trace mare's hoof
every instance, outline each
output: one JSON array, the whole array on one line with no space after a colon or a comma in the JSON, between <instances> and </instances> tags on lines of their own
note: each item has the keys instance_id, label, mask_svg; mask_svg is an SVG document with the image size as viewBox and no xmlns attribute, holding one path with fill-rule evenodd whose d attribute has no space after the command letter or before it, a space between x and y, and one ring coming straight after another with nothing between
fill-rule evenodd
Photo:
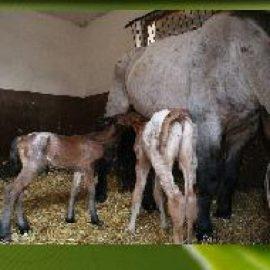
<instances>
[{"instance_id":1,"label":"mare's hoof","mask_svg":"<svg viewBox=\"0 0 270 270\"><path fill-rule=\"evenodd\" d=\"M155 211L156 210L157 210L156 204L154 203L144 203L143 201L142 205L143 209L144 209L149 213L151 213Z\"/></svg>"},{"instance_id":2,"label":"mare's hoof","mask_svg":"<svg viewBox=\"0 0 270 270\"><path fill-rule=\"evenodd\" d=\"M67 223L75 223L76 222L74 217L68 218L70 217L66 217L65 220Z\"/></svg>"},{"instance_id":3,"label":"mare's hoof","mask_svg":"<svg viewBox=\"0 0 270 270\"><path fill-rule=\"evenodd\" d=\"M213 231L211 227L203 229L202 229L197 226L196 226L197 228L196 233L196 237L199 243L212 243L213 241Z\"/></svg>"},{"instance_id":4,"label":"mare's hoof","mask_svg":"<svg viewBox=\"0 0 270 270\"><path fill-rule=\"evenodd\" d=\"M24 234L29 232L30 231L30 227L29 224L25 223L27 224L21 225L17 224L17 226L21 235L25 235Z\"/></svg>"},{"instance_id":5,"label":"mare's hoof","mask_svg":"<svg viewBox=\"0 0 270 270\"><path fill-rule=\"evenodd\" d=\"M213 241L213 237L212 233L197 233L196 235L198 242L204 244L208 243L212 243Z\"/></svg>"},{"instance_id":6,"label":"mare's hoof","mask_svg":"<svg viewBox=\"0 0 270 270\"><path fill-rule=\"evenodd\" d=\"M231 217L231 211L227 210L220 210L218 208L214 214L214 217L219 218L226 219L230 219Z\"/></svg>"},{"instance_id":7,"label":"mare's hoof","mask_svg":"<svg viewBox=\"0 0 270 270\"><path fill-rule=\"evenodd\" d=\"M127 186L122 186L119 190L120 193L132 192L134 188L135 187Z\"/></svg>"},{"instance_id":8,"label":"mare's hoof","mask_svg":"<svg viewBox=\"0 0 270 270\"><path fill-rule=\"evenodd\" d=\"M204 244L210 244L214 242L213 240L213 236L211 235L204 234L202 237L201 243Z\"/></svg>"},{"instance_id":9,"label":"mare's hoof","mask_svg":"<svg viewBox=\"0 0 270 270\"><path fill-rule=\"evenodd\" d=\"M96 195L96 202L99 203L104 203L107 199L107 195L105 194L100 194Z\"/></svg>"},{"instance_id":10,"label":"mare's hoof","mask_svg":"<svg viewBox=\"0 0 270 270\"><path fill-rule=\"evenodd\" d=\"M205 244L211 244L218 243L218 239L216 235L215 235L211 232L212 233L207 233L201 234L197 233L196 235L198 242L198 243Z\"/></svg>"}]
</instances>

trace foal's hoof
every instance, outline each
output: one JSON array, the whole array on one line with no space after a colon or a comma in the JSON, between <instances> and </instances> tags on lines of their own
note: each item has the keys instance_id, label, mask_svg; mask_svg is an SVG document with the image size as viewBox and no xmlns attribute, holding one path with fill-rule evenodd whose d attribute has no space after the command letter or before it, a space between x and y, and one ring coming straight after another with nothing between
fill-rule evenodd
<instances>
[{"instance_id":1,"label":"foal's hoof","mask_svg":"<svg viewBox=\"0 0 270 270\"><path fill-rule=\"evenodd\" d=\"M127 232L133 235L135 235L135 227L130 225L126 228L126 230Z\"/></svg>"},{"instance_id":2,"label":"foal's hoof","mask_svg":"<svg viewBox=\"0 0 270 270\"><path fill-rule=\"evenodd\" d=\"M30 231L30 227L29 224L25 223L27 224L19 225L18 223L17 226L21 235L25 235L24 234L29 232Z\"/></svg>"},{"instance_id":3,"label":"foal's hoof","mask_svg":"<svg viewBox=\"0 0 270 270\"><path fill-rule=\"evenodd\" d=\"M74 217L68 218L70 217L66 217L65 220L67 223L75 223L76 222Z\"/></svg>"},{"instance_id":4,"label":"foal's hoof","mask_svg":"<svg viewBox=\"0 0 270 270\"><path fill-rule=\"evenodd\" d=\"M4 243L8 243L11 242L12 238L11 240L11 232L9 228L5 227L4 228L1 222L0 223L0 241Z\"/></svg>"},{"instance_id":5,"label":"foal's hoof","mask_svg":"<svg viewBox=\"0 0 270 270\"><path fill-rule=\"evenodd\" d=\"M91 220L91 222L94 226L95 225L99 227L102 227L104 224L105 223L101 220L97 219L98 220Z\"/></svg>"},{"instance_id":6,"label":"foal's hoof","mask_svg":"<svg viewBox=\"0 0 270 270\"><path fill-rule=\"evenodd\" d=\"M160 229L167 230L169 226L167 222L161 222L160 227L162 228Z\"/></svg>"},{"instance_id":7,"label":"foal's hoof","mask_svg":"<svg viewBox=\"0 0 270 270\"><path fill-rule=\"evenodd\" d=\"M0 237L0 241L3 243L9 243L12 241L11 237L11 233L7 233L9 234L1 235Z\"/></svg>"},{"instance_id":8,"label":"foal's hoof","mask_svg":"<svg viewBox=\"0 0 270 270\"><path fill-rule=\"evenodd\" d=\"M96 195L96 199L95 197L97 203L104 203L107 199L107 195L105 194L100 194Z\"/></svg>"},{"instance_id":9,"label":"foal's hoof","mask_svg":"<svg viewBox=\"0 0 270 270\"><path fill-rule=\"evenodd\" d=\"M217 209L215 213L214 212L214 217L219 218L226 219L230 219L231 217L231 211L229 210L223 210Z\"/></svg>"}]
</instances>

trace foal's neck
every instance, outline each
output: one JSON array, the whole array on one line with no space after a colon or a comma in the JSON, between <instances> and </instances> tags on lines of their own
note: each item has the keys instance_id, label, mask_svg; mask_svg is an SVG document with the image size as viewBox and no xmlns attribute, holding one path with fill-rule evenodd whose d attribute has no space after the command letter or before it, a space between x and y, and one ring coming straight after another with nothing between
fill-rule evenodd
<instances>
[{"instance_id":1,"label":"foal's neck","mask_svg":"<svg viewBox=\"0 0 270 270\"><path fill-rule=\"evenodd\" d=\"M104 130L99 132L97 136L96 135L96 140L99 142L104 143L108 143L115 140L117 136L117 132L115 131L117 131L115 125L112 125L110 126Z\"/></svg>"}]
</instances>

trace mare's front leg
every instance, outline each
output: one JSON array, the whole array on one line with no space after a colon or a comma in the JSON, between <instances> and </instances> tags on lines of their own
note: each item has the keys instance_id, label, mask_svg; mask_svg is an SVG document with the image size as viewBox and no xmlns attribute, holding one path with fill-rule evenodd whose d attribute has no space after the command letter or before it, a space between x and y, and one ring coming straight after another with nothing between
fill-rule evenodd
<instances>
[{"instance_id":1,"label":"mare's front leg","mask_svg":"<svg viewBox=\"0 0 270 270\"><path fill-rule=\"evenodd\" d=\"M26 187L29 185L33 178L36 174L36 170L32 170L25 168L19 173L19 174L17 178L11 183L7 185L5 189L3 209L1 223L1 227L0 236L3 241L10 241L11 239L11 219L13 212L14 206L17 200Z\"/></svg>"},{"instance_id":2,"label":"mare's front leg","mask_svg":"<svg viewBox=\"0 0 270 270\"><path fill-rule=\"evenodd\" d=\"M95 195L95 187L96 185L94 177L94 168L91 167L91 168L85 171L85 186L87 190L89 195L88 202L88 207L89 215L91 223L96 225L101 226L103 225L103 222L100 220L99 219L96 208Z\"/></svg>"},{"instance_id":3,"label":"mare's front leg","mask_svg":"<svg viewBox=\"0 0 270 270\"><path fill-rule=\"evenodd\" d=\"M22 191L18 198L16 206L17 220L17 226L20 232L20 234L28 233L30 229L30 227L26 217L24 213L23 205L24 191Z\"/></svg>"},{"instance_id":4,"label":"mare's front leg","mask_svg":"<svg viewBox=\"0 0 270 270\"><path fill-rule=\"evenodd\" d=\"M203 119L197 119L197 126L198 130L197 145L196 149L198 161L197 175L198 191L198 210L197 227L196 234L198 241L213 241L213 228L212 223L210 217L210 213L212 201L213 196L216 194L219 177L218 173L220 158L221 142L222 132L220 120L216 114L209 113L205 115Z\"/></svg>"},{"instance_id":5,"label":"mare's front leg","mask_svg":"<svg viewBox=\"0 0 270 270\"><path fill-rule=\"evenodd\" d=\"M217 162L214 160L210 161L209 159L206 163L200 165L200 160L198 166L198 190L199 192L197 201L198 203L198 210L197 227L196 236L199 241L207 242L212 241L213 233L213 228L210 216L210 213L213 195L216 193L217 185Z\"/></svg>"},{"instance_id":6,"label":"mare's front leg","mask_svg":"<svg viewBox=\"0 0 270 270\"><path fill-rule=\"evenodd\" d=\"M196 236L198 241L208 242L213 240L213 228L211 220L210 215L211 206L213 197L216 193L218 184L219 176L218 174L220 166L220 156L219 158L220 151L219 147L215 146L208 145L201 141L198 148L198 167L197 172L198 194L197 202L198 206L198 210L197 225Z\"/></svg>"},{"instance_id":7,"label":"mare's front leg","mask_svg":"<svg viewBox=\"0 0 270 270\"><path fill-rule=\"evenodd\" d=\"M219 218L228 219L231 217L232 209L232 197L234 192L234 188L237 181L240 161L238 154L237 156L233 156L227 159L224 163L224 174L220 183L218 192L217 201L217 209L215 213L214 212L214 216Z\"/></svg>"},{"instance_id":8,"label":"mare's front leg","mask_svg":"<svg viewBox=\"0 0 270 270\"><path fill-rule=\"evenodd\" d=\"M75 221L75 209L74 211L75 204L80 188L82 177L82 173L80 172L75 172L73 177L73 181L72 181L70 197L68 207L66 219L67 224L68 223L74 223Z\"/></svg>"},{"instance_id":9,"label":"mare's front leg","mask_svg":"<svg viewBox=\"0 0 270 270\"><path fill-rule=\"evenodd\" d=\"M143 152L141 148L138 152L137 156L136 171L136 179L135 188L132 195L132 203L131 216L130 221L128 226L128 230L133 233L135 232L135 227L136 219L139 213L142 201L143 191L144 191L147 179L147 176L151 167L151 165L149 161Z\"/></svg>"}]
</instances>

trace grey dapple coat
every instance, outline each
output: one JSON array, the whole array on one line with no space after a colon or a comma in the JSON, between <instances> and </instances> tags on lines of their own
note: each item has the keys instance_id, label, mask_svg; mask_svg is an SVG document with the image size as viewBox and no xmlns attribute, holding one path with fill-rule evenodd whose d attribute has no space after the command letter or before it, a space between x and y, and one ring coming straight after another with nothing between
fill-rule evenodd
<instances>
[{"instance_id":1,"label":"grey dapple coat","mask_svg":"<svg viewBox=\"0 0 270 270\"><path fill-rule=\"evenodd\" d=\"M218 207L216 215L222 217L229 217L231 213L231 196L237 173L237 167L240 149L257 131L260 116L259 111L261 107L270 113L270 41L268 33L252 18L223 12L212 17L199 29L182 35L169 37L155 43L146 48L140 48L127 54L116 63L114 85L110 91L106 112L107 117L126 112L129 106L133 105L135 110L147 117L164 108L186 108L191 112L193 119L198 127L198 142L197 146L198 162L198 180L200 196L199 203L198 238L201 239L209 234L212 230L209 213L213 194L218 190ZM270 21L269 14L263 15Z\"/></svg>"}]
</instances>

